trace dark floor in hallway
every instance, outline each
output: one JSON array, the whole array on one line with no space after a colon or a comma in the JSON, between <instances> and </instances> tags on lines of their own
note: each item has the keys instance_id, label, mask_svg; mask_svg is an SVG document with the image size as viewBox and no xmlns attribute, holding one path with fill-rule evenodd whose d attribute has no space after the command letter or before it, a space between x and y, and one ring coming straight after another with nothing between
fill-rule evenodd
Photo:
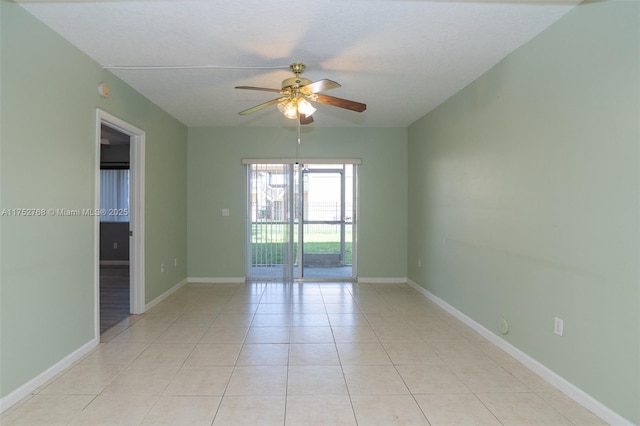
<instances>
[{"instance_id":1,"label":"dark floor in hallway","mask_svg":"<svg viewBox=\"0 0 640 426\"><path fill-rule=\"evenodd\" d=\"M129 274L129 266L100 266L100 334L129 316L130 311Z\"/></svg>"}]
</instances>

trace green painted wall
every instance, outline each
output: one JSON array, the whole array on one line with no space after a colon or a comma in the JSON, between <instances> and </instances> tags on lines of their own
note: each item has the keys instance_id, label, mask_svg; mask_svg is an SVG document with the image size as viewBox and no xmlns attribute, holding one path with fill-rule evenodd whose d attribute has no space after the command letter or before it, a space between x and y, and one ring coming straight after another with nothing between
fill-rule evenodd
<instances>
[{"instance_id":1,"label":"green painted wall","mask_svg":"<svg viewBox=\"0 0 640 426\"><path fill-rule=\"evenodd\" d=\"M629 420L640 424L640 316L639 231L640 63L640 3L627 1L608 1L581 4L561 20L409 128L409 198L408 277L494 332L500 315L508 320L512 329L505 339ZM564 319L564 338L553 334L554 315Z\"/></svg>"},{"instance_id":2,"label":"green painted wall","mask_svg":"<svg viewBox=\"0 0 640 426\"><path fill-rule=\"evenodd\" d=\"M245 277L244 252L246 194L246 170L241 164L241 158L296 158L296 133L293 125L289 128L190 128L188 155L188 241L189 277ZM299 157L316 158L362 158L362 164L359 170L360 186L360 202L359 277L406 277L407 185L407 130L398 128L350 129L305 128L302 134L302 142L299 146ZM232 214L227 217L220 216L222 208L229 208Z\"/></svg>"},{"instance_id":3,"label":"green painted wall","mask_svg":"<svg viewBox=\"0 0 640 426\"><path fill-rule=\"evenodd\" d=\"M146 131L146 302L150 301L186 277L186 146L187 128L127 86L14 3L2 1L1 6L1 58L0 208L75 209L92 208L94 201L94 175L96 108L100 108ZM94 223L92 217L0 217L1 242L0 292L0 397L5 396L94 338ZM105 99L98 97L97 84L103 80L113 88L111 98ZM171 265L166 273L159 274L161 262ZM183 261L177 268L172 268L174 256Z\"/></svg>"}]
</instances>

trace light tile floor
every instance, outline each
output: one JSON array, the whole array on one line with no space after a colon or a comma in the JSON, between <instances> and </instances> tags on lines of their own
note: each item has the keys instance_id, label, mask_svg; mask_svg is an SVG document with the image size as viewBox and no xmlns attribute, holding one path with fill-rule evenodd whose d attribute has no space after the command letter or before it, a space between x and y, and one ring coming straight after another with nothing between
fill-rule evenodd
<instances>
[{"instance_id":1,"label":"light tile floor","mask_svg":"<svg viewBox=\"0 0 640 426\"><path fill-rule=\"evenodd\" d=\"M2 425L305 425L597 425L605 423L405 284L306 283L302 284L253 283L249 284L189 284L144 315L132 317L108 331L95 351L3 414Z\"/></svg>"}]
</instances>

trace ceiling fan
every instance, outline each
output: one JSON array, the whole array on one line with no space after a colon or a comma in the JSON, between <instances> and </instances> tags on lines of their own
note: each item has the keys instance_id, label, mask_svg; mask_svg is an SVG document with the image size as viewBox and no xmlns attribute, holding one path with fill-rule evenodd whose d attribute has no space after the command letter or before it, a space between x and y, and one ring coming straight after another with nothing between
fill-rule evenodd
<instances>
[{"instance_id":1,"label":"ceiling fan","mask_svg":"<svg viewBox=\"0 0 640 426\"><path fill-rule=\"evenodd\" d=\"M298 119L300 124L309 124L314 121L312 115L316 110L310 102L317 102L357 112L362 112L366 110L366 105L362 103L321 94L320 92L341 87L339 83L328 79L324 79L314 82L300 76L306 70L306 64L299 62L293 62L289 68L296 76L282 81L281 89L276 89L248 86L236 86L237 89L264 91L279 93L280 97L255 106L240 112L241 115L246 115L275 104L285 117L292 119Z\"/></svg>"}]
</instances>

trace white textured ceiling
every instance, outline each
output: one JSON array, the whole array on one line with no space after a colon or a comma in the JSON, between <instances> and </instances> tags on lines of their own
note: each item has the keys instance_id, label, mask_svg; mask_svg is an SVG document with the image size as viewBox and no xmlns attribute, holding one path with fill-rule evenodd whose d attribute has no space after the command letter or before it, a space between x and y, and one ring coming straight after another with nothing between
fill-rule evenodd
<instances>
[{"instance_id":1,"label":"white textured ceiling","mask_svg":"<svg viewBox=\"0 0 640 426\"><path fill-rule=\"evenodd\" d=\"M272 106L248 116L239 116L237 112L277 97L275 93L237 90L233 86L244 85L279 88L282 80L292 75L286 66L300 60L308 65L304 76L314 81L327 77L343 85L325 94L366 103L368 107L363 114L318 104L313 126L408 126L477 78L511 52L541 32L577 4L581 0L467 0L463 1L423 0L300 0L293 1L257 0L230 1L208 0L17 1L27 10L103 66L120 65L135 66L206 65L241 67L281 67L285 69L111 70L115 74L187 126L278 126L293 125Z\"/></svg>"}]
</instances>

